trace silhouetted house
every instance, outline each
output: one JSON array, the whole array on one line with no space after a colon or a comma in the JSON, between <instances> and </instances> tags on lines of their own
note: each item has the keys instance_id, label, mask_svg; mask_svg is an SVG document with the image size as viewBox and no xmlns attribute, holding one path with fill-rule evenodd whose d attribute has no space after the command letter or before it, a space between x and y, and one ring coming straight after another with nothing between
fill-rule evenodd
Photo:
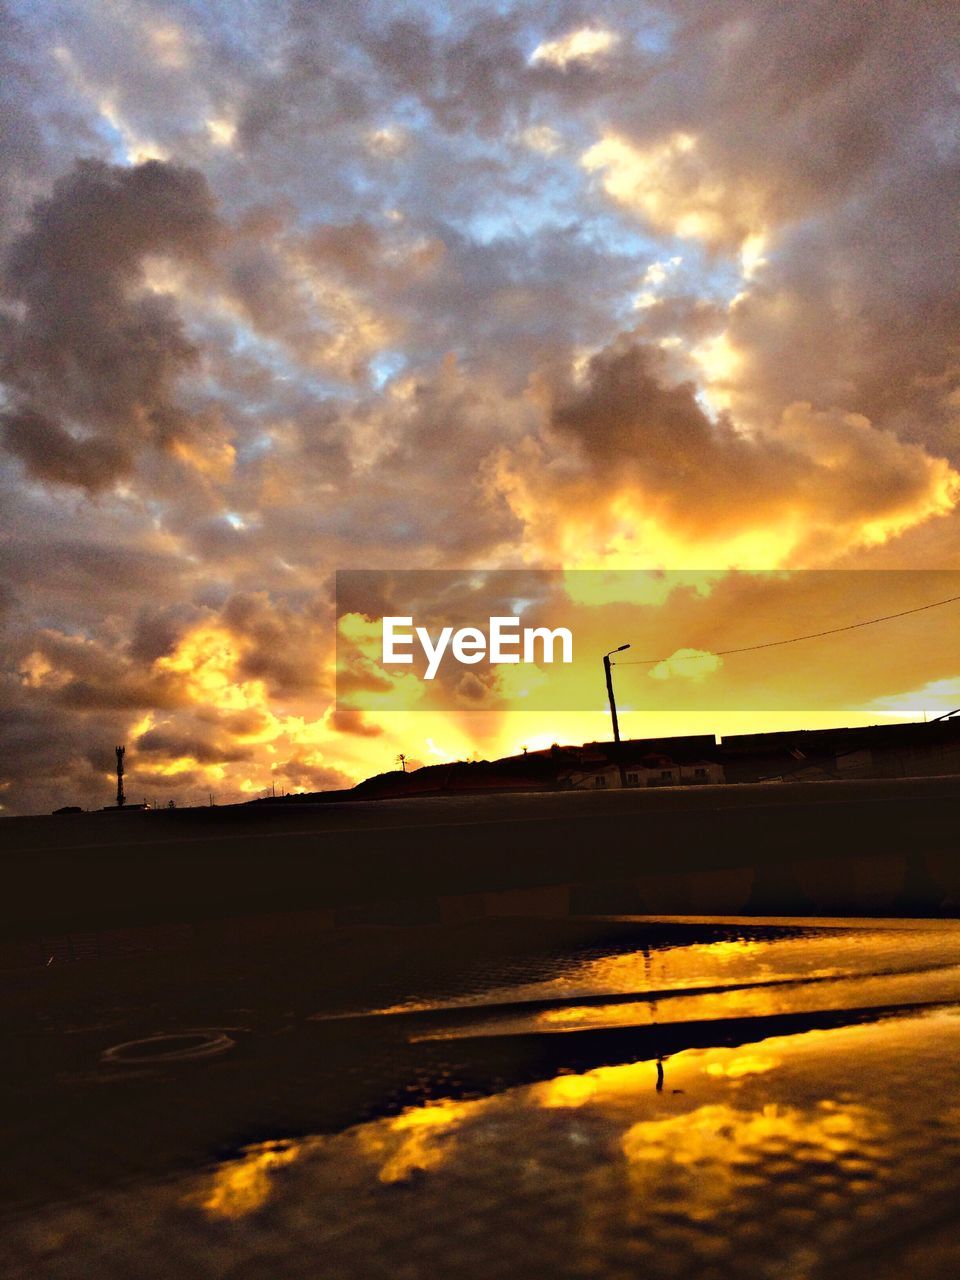
<instances>
[{"instance_id":1,"label":"silhouetted house","mask_svg":"<svg viewBox=\"0 0 960 1280\"><path fill-rule=\"evenodd\" d=\"M265 804L535 791L640 789L745 782L822 780L840 778L885 778L960 774L960 720L949 719L935 722L733 735L720 742L712 735L624 740L619 745L608 741L550 747L492 761L451 762L380 774L344 791L269 798L254 803Z\"/></svg>"},{"instance_id":2,"label":"silhouetted house","mask_svg":"<svg viewBox=\"0 0 960 1280\"><path fill-rule=\"evenodd\" d=\"M949 719L925 723L913 723L817 730L804 730L725 736L720 751L729 782L818 780L842 778L891 778L960 774L960 720Z\"/></svg>"},{"instance_id":3,"label":"silhouetted house","mask_svg":"<svg viewBox=\"0 0 960 1280\"><path fill-rule=\"evenodd\" d=\"M560 775L565 786L579 790L659 787L718 784L724 782L724 769L718 758L716 739L711 734L687 737L625 740L618 745L610 742L584 744L576 753L576 759L567 758Z\"/></svg>"}]
</instances>

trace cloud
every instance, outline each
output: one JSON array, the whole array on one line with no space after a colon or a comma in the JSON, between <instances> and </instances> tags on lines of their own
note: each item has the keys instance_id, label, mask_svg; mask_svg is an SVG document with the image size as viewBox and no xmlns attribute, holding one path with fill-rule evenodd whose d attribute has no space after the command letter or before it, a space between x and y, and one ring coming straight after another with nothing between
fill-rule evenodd
<instances>
[{"instance_id":1,"label":"cloud","mask_svg":"<svg viewBox=\"0 0 960 1280\"><path fill-rule=\"evenodd\" d=\"M603 28L583 27L568 33L562 37L539 44L530 57L531 63L542 63L564 70L572 63L582 62L589 63L596 61L616 45L618 38L616 34Z\"/></svg>"},{"instance_id":2,"label":"cloud","mask_svg":"<svg viewBox=\"0 0 960 1280\"><path fill-rule=\"evenodd\" d=\"M667 658L651 667L648 674L650 678L662 681L678 679L700 682L716 672L723 666L723 659L708 651L686 648L679 648Z\"/></svg>"},{"instance_id":3,"label":"cloud","mask_svg":"<svg viewBox=\"0 0 960 1280\"><path fill-rule=\"evenodd\" d=\"M559 151L562 145L561 137L555 129L547 124L530 125L520 133L520 140L533 150L549 157Z\"/></svg>"},{"instance_id":4,"label":"cloud","mask_svg":"<svg viewBox=\"0 0 960 1280\"><path fill-rule=\"evenodd\" d=\"M78 437L65 430L56 422L30 407L0 415L0 424L6 449L25 463L29 472L42 479L85 488L93 492L131 470L132 462L128 449L118 443L93 437Z\"/></svg>"},{"instance_id":5,"label":"cloud","mask_svg":"<svg viewBox=\"0 0 960 1280\"><path fill-rule=\"evenodd\" d=\"M345 706L337 706L330 715L330 724L337 732L350 734L365 737L376 737L381 736L383 732L382 728L365 720L360 712Z\"/></svg>"},{"instance_id":6,"label":"cloud","mask_svg":"<svg viewBox=\"0 0 960 1280\"><path fill-rule=\"evenodd\" d=\"M580 160L587 172L600 172L605 192L616 201L641 214L656 232L683 237L696 237L712 247L737 248L749 237L761 234L765 224L762 193L741 182L725 184L709 161L699 150L697 136L677 131L665 139L641 150L616 134L609 134L585 151Z\"/></svg>"},{"instance_id":7,"label":"cloud","mask_svg":"<svg viewBox=\"0 0 960 1280\"><path fill-rule=\"evenodd\" d=\"M35 206L28 230L13 243L5 262L4 287L19 311L7 324L8 349L1 370L13 397L13 407L3 414L3 439L37 478L97 490L130 471L137 449L145 444L165 449L191 434L192 423L175 398L178 376L197 361L199 352L186 336L171 297L151 293L143 285L143 269L149 254L201 262L211 248L217 230L212 198L200 173L153 161L128 170L94 161L79 161L71 173L57 182L51 197Z\"/></svg>"},{"instance_id":8,"label":"cloud","mask_svg":"<svg viewBox=\"0 0 960 1280\"><path fill-rule=\"evenodd\" d=\"M182 735L160 729L150 729L137 739L137 751L140 756L150 757L155 755L174 760L190 760L200 765L233 763L250 760L255 753L251 746L240 746L228 739L199 738Z\"/></svg>"},{"instance_id":9,"label":"cloud","mask_svg":"<svg viewBox=\"0 0 960 1280\"><path fill-rule=\"evenodd\" d=\"M807 404L793 404L762 432L745 433L724 413L713 419L702 406L694 383L669 381L665 353L625 335L590 358L584 371L564 374L539 389L548 413L542 439L501 454L492 481L545 549L568 548L577 537L594 550L599 540L616 536L627 542L651 522L688 547L722 544L744 534L770 535L764 553L773 564L797 552L809 536L822 535L821 554L861 541L882 541L932 516L950 513L960 493L960 476L943 460L872 425L864 416L815 411ZM645 552L661 555L662 545Z\"/></svg>"},{"instance_id":10,"label":"cloud","mask_svg":"<svg viewBox=\"0 0 960 1280\"><path fill-rule=\"evenodd\" d=\"M560 738L568 728L480 715L351 718L331 709L332 571L356 565L411 569L513 565L952 565L960 562L958 411L960 407L956 106L960 13L949 7L677 1L666 8L456 4L446 13L417 1L395 12L347 3L246 6L242 34L214 7L77 7L66 27L42 0L3 12L6 43L0 64L0 438L0 612L10 713L0 729L8 808L108 800L112 744L125 739L163 795L245 797L269 785L331 785L391 766L398 750L429 759L428 734L453 756ZM484 691L468 681L463 707Z\"/></svg>"}]
</instances>

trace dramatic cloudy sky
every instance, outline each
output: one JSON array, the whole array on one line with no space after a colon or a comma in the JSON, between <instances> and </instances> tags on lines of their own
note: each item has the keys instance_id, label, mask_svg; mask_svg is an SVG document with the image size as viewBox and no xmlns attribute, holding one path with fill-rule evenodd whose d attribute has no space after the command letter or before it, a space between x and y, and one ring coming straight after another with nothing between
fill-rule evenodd
<instances>
[{"instance_id":1,"label":"dramatic cloudy sky","mask_svg":"<svg viewBox=\"0 0 960 1280\"><path fill-rule=\"evenodd\" d=\"M316 0L310 3L0 0L6 50L0 55L1 623L0 797L8 813L108 801L113 744L127 742L131 795L186 801L254 795L265 787L327 788L391 766L397 752L431 761L604 732L602 717L533 724L509 716L369 715L332 707L332 573L337 568L591 567L960 568L959 9L951 0L571 2Z\"/></svg>"}]
</instances>

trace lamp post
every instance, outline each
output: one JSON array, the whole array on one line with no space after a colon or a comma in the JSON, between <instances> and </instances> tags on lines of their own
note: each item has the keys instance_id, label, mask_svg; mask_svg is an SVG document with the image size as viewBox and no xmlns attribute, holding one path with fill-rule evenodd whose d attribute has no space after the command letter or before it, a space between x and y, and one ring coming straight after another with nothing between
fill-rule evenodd
<instances>
[{"instance_id":1,"label":"lamp post","mask_svg":"<svg viewBox=\"0 0 960 1280\"><path fill-rule=\"evenodd\" d=\"M615 749L615 754L619 771L621 789L625 787L625 773L623 764L620 758L620 734L612 678L612 670L611 655L630 648L630 644L625 644L603 655L603 662L607 692L611 715Z\"/></svg>"},{"instance_id":2,"label":"lamp post","mask_svg":"<svg viewBox=\"0 0 960 1280\"><path fill-rule=\"evenodd\" d=\"M115 747L116 759L117 797L117 808L122 809L125 804L125 797L123 781L124 771L124 764L125 746L119 745Z\"/></svg>"},{"instance_id":3,"label":"lamp post","mask_svg":"<svg viewBox=\"0 0 960 1280\"><path fill-rule=\"evenodd\" d=\"M612 664L610 660L611 655L630 648L630 644L624 644L604 655L603 660L607 692L611 715L614 739L615 743L620 744L619 727L611 673Z\"/></svg>"}]
</instances>

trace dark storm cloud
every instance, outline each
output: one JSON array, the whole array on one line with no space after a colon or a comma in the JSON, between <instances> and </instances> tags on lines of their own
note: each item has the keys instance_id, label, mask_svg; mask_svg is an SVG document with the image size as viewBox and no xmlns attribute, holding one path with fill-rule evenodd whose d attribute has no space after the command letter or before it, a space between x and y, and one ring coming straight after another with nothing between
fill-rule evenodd
<instances>
[{"instance_id":1,"label":"dark storm cloud","mask_svg":"<svg viewBox=\"0 0 960 1280\"><path fill-rule=\"evenodd\" d=\"M380 727L364 719L360 712L345 706L337 706L330 716L331 726L339 732L364 737L377 737L382 735L383 731Z\"/></svg>"},{"instance_id":2,"label":"dark storm cloud","mask_svg":"<svg viewBox=\"0 0 960 1280\"><path fill-rule=\"evenodd\" d=\"M220 614L220 620L244 645L238 673L242 678L265 681L271 693L280 697L309 693L318 689L321 681L319 658L324 646L328 620L324 606L317 602L297 611L271 599L266 592L237 594L227 602Z\"/></svg>"},{"instance_id":3,"label":"dark storm cloud","mask_svg":"<svg viewBox=\"0 0 960 1280\"><path fill-rule=\"evenodd\" d=\"M191 758L201 764L241 762L251 759L254 753L250 746L240 746L226 738L216 739L185 735L160 729L150 729L137 739L137 753L149 757L158 755L166 759Z\"/></svg>"},{"instance_id":4,"label":"dark storm cloud","mask_svg":"<svg viewBox=\"0 0 960 1280\"><path fill-rule=\"evenodd\" d=\"M201 174L154 161L129 169L81 160L70 175L57 181L51 198L35 206L29 228L11 247L4 267L4 288L19 310L7 324L7 348L1 373L13 393L13 407L3 415L4 441L37 478L98 489L131 470L137 447L146 443L163 447L190 433L190 422L176 401L176 379L198 359L171 299L140 290L144 260L150 254L201 261L210 249L217 229L212 199Z\"/></svg>"},{"instance_id":5,"label":"dark storm cloud","mask_svg":"<svg viewBox=\"0 0 960 1280\"><path fill-rule=\"evenodd\" d=\"M670 382L665 352L625 336L592 357L582 377L561 383L549 392L549 438L555 452L572 464L558 474L555 493L561 496L571 483L581 496L604 486L611 495L634 487L640 499L655 505L670 525L708 533L741 526L745 510L758 525L783 510L801 509L811 518L845 525L854 520L877 518L937 500L949 492L948 471L915 446L899 443L893 435L874 431L866 420L850 416L816 414L807 403L792 405L776 428L754 437L743 433L727 413L712 418L701 405L694 382ZM539 481L545 494L551 490L548 476Z\"/></svg>"},{"instance_id":6,"label":"dark storm cloud","mask_svg":"<svg viewBox=\"0 0 960 1280\"><path fill-rule=\"evenodd\" d=\"M129 645L129 653L135 662L148 664L171 653L177 642L190 627L201 621L204 612L196 605L180 602L173 605L164 607L146 606L140 610L132 625L132 633Z\"/></svg>"},{"instance_id":7,"label":"dark storm cloud","mask_svg":"<svg viewBox=\"0 0 960 1280\"><path fill-rule=\"evenodd\" d=\"M863 198L857 210L844 209L828 228L815 224L786 237L774 269L734 313L731 338L746 354L742 394L744 407L755 414L758 404L807 398L815 394L894 428L904 438L922 441L957 461L960 457L956 443L958 373L953 347L960 328L960 303L953 264L960 258L960 227L956 215L956 192L960 187L960 156L942 170L917 164Z\"/></svg>"},{"instance_id":8,"label":"dark storm cloud","mask_svg":"<svg viewBox=\"0 0 960 1280\"><path fill-rule=\"evenodd\" d=\"M280 779L284 790L307 792L317 792L343 789L351 787L353 780L346 773L334 767L314 764L304 758L303 754L296 753L288 757L275 762L273 771ZM279 784L276 793L281 793Z\"/></svg>"},{"instance_id":9,"label":"dark storm cloud","mask_svg":"<svg viewBox=\"0 0 960 1280\"><path fill-rule=\"evenodd\" d=\"M45 628L21 638L18 675L25 687L37 689L48 705L77 710L140 710L151 707L173 709L188 705L189 700L176 677L138 666L105 640L94 640Z\"/></svg>"},{"instance_id":10,"label":"dark storm cloud","mask_svg":"<svg viewBox=\"0 0 960 1280\"><path fill-rule=\"evenodd\" d=\"M898 0L874 6L841 6L822 0L763 7L741 0L706 7L689 0L681 0L668 8L675 25L669 53L637 95L617 95L617 86L607 83L607 127L642 147L681 131L697 136L701 159L678 164L670 185L677 198L694 196L698 173L715 189L718 211L727 217L714 224L712 240L730 246L750 228L744 196L755 201L765 220L774 225L794 223L813 213L830 212L882 175L897 171L919 147L929 163L930 145L942 147L956 98L957 38L960 22L955 6L937 2L914 4Z\"/></svg>"},{"instance_id":11,"label":"dark storm cloud","mask_svg":"<svg viewBox=\"0 0 960 1280\"><path fill-rule=\"evenodd\" d=\"M0 676L0 755L4 760L3 778L0 784L0 803L11 812L43 812L68 802L96 808L111 801L109 744L120 741L126 720L123 714L79 715L65 716L60 708L50 706L9 676Z\"/></svg>"},{"instance_id":12,"label":"dark storm cloud","mask_svg":"<svg viewBox=\"0 0 960 1280\"><path fill-rule=\"evenodd\" d=\"M744 361L736 382L736 403L756 423L777 414L794 399L852 411L956 458L953 347L959 318L954 263L960 253L956 193L960 179L960 147L955 126L960 101L960 9L940 3L840 6L821 0L770 7L732 0L720 6L677 4L673 55L639 95L611 102L606 131L626 140L643 158L681 132L691 140L691 149L640 171L634 196L622 191L621 205L665 230L678 227L684 215L700 217L707 242L714 250L734 254L749 234L765 234L766 266L730 314L730 335ZM655 204L643 182L658 189Z\"/></svg>"},{"instance_id":13,"label":"dark storm cloud","mask_svg":"<svg viewBox=\"0 0 960 1280\"><path fill-rule=\"evenodd\" d=\"M142 600L145 587L149 586L155 594L162 595L182 585L176 563L168 556L127 545L112 545L50 536L42 541L9 535L0 542L0 580L5 580L22 599L32 598L34 605L43 601L54 607L70 601L76 606L96 598L99 618L113 610L123 611Z\"/></svg>"},{"instance_id":14,"label":"dark storm cloud","mask_svg":"<svg viewBox=\"0 0 960 1280\"><path fill-rule=\"evenodd\" d=\"M802 480L800 461L775 443L751 444L741 437L726 416L713 423L697 399L697 388L691 381L673 385L665 380L667 361L662 351L623 339L592 357L582 384L562 389L553 406L550 423L556 436L576 449L592 468L611 480L626 473L634 475L644 490L659 496L680 498L701 514L708 504L728 511L734 491L742 500L779 502Z\"/></svg>"},{"instance_id":15,"label":"dark storm cloud","mask_svg":"<svg viewBox=\"0 0 960 1280\"><path fill-rule=\"evenodd\" d=\"M395 557L399 548L412 568L409 556L457 565L475 559L499 545L515 539L520 529L504 502L491 495L484 470L485 459L503 442L520 438L535 424L536 411L522 400L504 395L494 378L466 373L451 357L439 368L414 377L383 405L371 403L356 421L355 430L372 433L378 444L378 458L357 479L353 492L346 495L347 526L360 549L380 546ZM340 564L357 563L356 553Z\"/></svg>"},{"instance_id":16,"label":"dark storm cloud","mask_svg":"<svg viewBox=\"0 0 960 1280\"><path fill-rule=\"evenodd\" d=\"M9 224L20 211L32 192L38 169L43 167L43 142L41 129L28 104L39 87L39 78L31 69L29 58L37 50L19 21L4 4L0 4L0 25L9 36L0 50L0 240L5 239Z\"/></svg>"},{"instance_id":17,"label":"dark storm cloud","mask_svg":"<svg viewBox=\"0 0 960 1280\"><path fill-rule=\"evenodd\" d=\"M10 453L22 460L30 473L38 478L81 487L94 491L131 470L131 455L126 445L93 437L75 437L49 417L29 406L0 415L3 441Z\"/></svg>"},{"instance_id":18,"label":"dark storm cloud","mask_svg":"<svg viewBox=\"0 0 960 1280\"><path fill-rule=\"evenodd\" d=\"M416 94L442 128L455 132L468 130L483 136L494 136L503 129L505 113L510 110L517 85L525 73L525 59L518 42L518 19L514 16L482 15L462 31L455 29L452 38L435 35L427 21L399 18L367 37L366 48L396 91Z\"/></svg>"}]
</instances>

